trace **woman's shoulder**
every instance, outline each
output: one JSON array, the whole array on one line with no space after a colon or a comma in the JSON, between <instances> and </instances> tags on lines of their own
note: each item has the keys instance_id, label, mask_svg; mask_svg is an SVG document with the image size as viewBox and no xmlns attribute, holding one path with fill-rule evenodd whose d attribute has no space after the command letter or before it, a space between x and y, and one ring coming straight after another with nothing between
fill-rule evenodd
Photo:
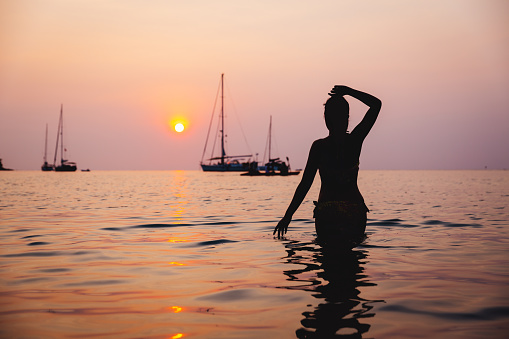
<instances>
[{"instance_id":1,"label":"woman's shoulder","mask_svg":"<svg viewBox=\"0 0 509 339\"><path fill-rule=\"evenodd\" d=\"M325 138L318 139L313 142L312 146L315 147L321 147L327 144L329 139L329 137L325 137Z\"/></svg>"},{"instance_id":2,"label":"woman's shoulder","mask_svg":"<svg viewBox=\"0 0 509 339\"><path fill-rule=\"evenodd\" d=\"M317 152L321 153L323 150L327 148L327 144L328 144L327 138L322 138L324 139L318 139L313 142L311 148L311 153L317 153Z\"/></svg>"}]
</instances>

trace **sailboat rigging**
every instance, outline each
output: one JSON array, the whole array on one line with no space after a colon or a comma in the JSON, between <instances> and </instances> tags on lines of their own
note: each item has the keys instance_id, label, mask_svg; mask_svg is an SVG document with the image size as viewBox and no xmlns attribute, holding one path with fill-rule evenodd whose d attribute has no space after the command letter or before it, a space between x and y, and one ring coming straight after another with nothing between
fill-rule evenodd
<instances>
[{"instance_id":1,"label":"sailboat rigging","mask_svg":"<svg viewBox=\"0 0 509 339\"><path fill-rule=\"evenodd\" d=\"M54 159L54 167L55 171L62 172L73 172L77 170L76 162L71 162L64 159L64 153L63 130L63 105L61 105L61 108L58 128L56 145ZM60 140L60 165L57 166L57 162L56 162L58 150L59 142Z\"/></svg>"},{"instance_id":2,"label":"sailboat rigging","mask_svg":"<svg viewBox=\"0 0 509 339\"><path fill-rule=\"evenodd\" d=\"M46 124L46 131L45 140L45 144L44 159L43 157L44 162L40 169L43 171L53 171L54 169L54 165L52 165L48 164L47 159L47 150L48 132L48 124Z\"/></svg>"},{"instance_id":3,"label":"sailboat rigging","mask_svg":"<svg viewBox=\"0 0 509 339\"><path fill-rule=\"evenodd\" d=\"M226 132L225 134L224 103L224 74L221 74L221 83L220 81L221 98L220 131L219 129L221 144L221 152L220 156L211 157L204 162L203 160L207 147L210 131L210 125L209 127L209 131L205 145L200 165L203 171L233 172L243 172L248 171L251 163L252 155L237 155L235 156L227 155L225 149L225 140ZM210 124L212 123L215 111L213 113ZM217 96L216 101L217 103Z\"/></svg>"}]
</instances>

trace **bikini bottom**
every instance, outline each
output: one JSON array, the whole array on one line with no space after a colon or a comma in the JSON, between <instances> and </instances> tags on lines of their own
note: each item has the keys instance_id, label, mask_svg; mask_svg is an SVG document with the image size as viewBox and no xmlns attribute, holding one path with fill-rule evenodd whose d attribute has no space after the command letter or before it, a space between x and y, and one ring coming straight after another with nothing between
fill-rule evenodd
<instances>
[{"instance_id":1,"label":"bikini bottom","mask_svg":"<svg viewBox=\"0 0 509 339\"><path fill-rule=\"evenodd\" d=\"M354 203L346 201L326 201L324 202L314 202L316 206L314 210L315 226L319 242L329 245L352 248L360 244L365 238L365 232L368 209L364 203Z\"/></svg>"}]
</instances>

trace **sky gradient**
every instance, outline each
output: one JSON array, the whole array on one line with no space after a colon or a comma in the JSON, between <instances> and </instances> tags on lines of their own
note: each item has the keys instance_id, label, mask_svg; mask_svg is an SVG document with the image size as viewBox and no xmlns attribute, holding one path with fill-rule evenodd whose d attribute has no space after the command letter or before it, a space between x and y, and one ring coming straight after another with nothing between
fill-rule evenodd
<instances>
[{"instance_id":1,"label":"sky gradient","mask_svg":"<svg viewBox=\"0 0 509 339\"><path fill-rule=\"evenodd\" d=\"M43 160L45 125L49 125L49 159L53 158L60 106L64 105L65 141L69 160L76 161L79 167L95 170L135 170L198 169L221 73L225 73L225 103L229 153L263 153L271 114L277 149L273 152L282 157L289 156L293 168L303 168L312 141L327 135L323 117L323 104L332 85L343 84L378 96L384 102L379 119L364 144L360 169L509 169L509 2L492 0L396 1L191 1L91 0L0 0L0 156L7 168L38 170ZM358 122L366 108L350 99L352 125ZM177 134L170 123L179 119L186 121L186 131ZM239 120L249 145L245 145L239 126Z\"/></svg>"}]
</instances>

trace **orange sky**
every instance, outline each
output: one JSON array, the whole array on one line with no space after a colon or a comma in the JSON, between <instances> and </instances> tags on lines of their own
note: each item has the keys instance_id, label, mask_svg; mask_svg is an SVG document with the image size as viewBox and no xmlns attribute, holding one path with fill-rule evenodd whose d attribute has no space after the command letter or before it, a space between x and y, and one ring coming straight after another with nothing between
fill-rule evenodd
<instances>
[{"instance_id":1,"label":"orange sky","mask_svg":"<svg viewBox=\"0 0 509 339\"><path fill-rule=\"evenodd\" d=\"M79 168L104 169L198 169L220 76L224 72L227 86L228 143L231 153L246 153L237 120L241 121L250 149L263 155L269 120L271 114L280 157L289 156L294 168L303 168L312 141L327 134L321 115L328 90L335 84L344 84L376 95L384 102L380 118L364 145L361 169L446 169L509 168L509 20L509 4L505 1L478 0L436 1L197 1L2 0L0 4L0 157L8 168L37 170L43 162L45 125L50 124L49 156L52 160L60 105L64 104L65 138L70 160L76 161ZM178 135L168 123L178 118L187 120L186 130ZM364 107L353 102L351 122L355 123L362 115Z\"/></svg>"}]
</instances>

